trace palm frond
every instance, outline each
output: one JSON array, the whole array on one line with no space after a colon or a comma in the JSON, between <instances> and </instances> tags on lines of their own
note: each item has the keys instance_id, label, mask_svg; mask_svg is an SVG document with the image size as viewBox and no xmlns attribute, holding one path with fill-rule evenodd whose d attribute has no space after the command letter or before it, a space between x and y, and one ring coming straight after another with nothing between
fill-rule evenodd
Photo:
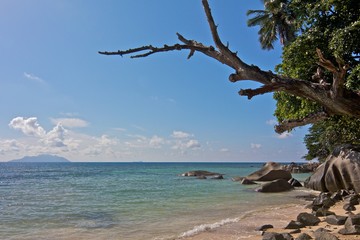
<instances>
[{"instance_id":1,"label":"palm frond","mask_svg":"<svg viewBox=\"0 0 360 240\"><path fill-rule=\"evenodd\" d=\"M269 13L265 12L267 11L262 11L261 13L257 13L253 18L251 18L247 21L247 25L252 27L253 26L261 25L263 23L261 22L267 21L269 17Z\"/></svg>"},{"instance_id":2,"label":"palm frond","mask_svg":"<svg viewBox=\"0 0 360 240\"><path fill-rule=\"evenodd\" d=\"M247 14L247 16L251 15L252 14L260 14L266 12L265 10L248 10L246 14Z\"/></svg>"},{"instance_id":3,"label":"palm frond","mask_svg":"<svg viewBox=\"0 0 360 240\"><path fill-rule=\"evenodd\" d=\"M262 25L258 33L260 37L259 39L261 44L261 47L264 49L269 50L274 48L273 44L277 39L278 41L277 34L277 26L271 22L269 21Z\"/></svg>"}]
</instances>

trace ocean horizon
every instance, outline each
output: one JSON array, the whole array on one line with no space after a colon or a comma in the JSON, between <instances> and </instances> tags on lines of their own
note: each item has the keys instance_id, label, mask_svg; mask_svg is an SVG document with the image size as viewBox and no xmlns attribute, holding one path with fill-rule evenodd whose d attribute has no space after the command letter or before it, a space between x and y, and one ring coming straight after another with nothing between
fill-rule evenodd
<instances>
[{"instance_id":1,"label":"ocean horizon","mask_svg":"<svg viewBox=\"0 0 360 240\"><path fill-rule=\"evenodd\" d=\"M247 186L231 181L232 177L245 176L259 169L264 163L258 162L146 162L92 162L82 163L78 162L62 163L0 163L0 239L20 240L39 239L127 239L131 240L150 239L177 239L239 221L250 214L261 213L270 209L303 203L296 196L304 194L307 190L302 188L289 192L268 194L255 192L256 185ZM191 170L204 170L224 174L224 180L198 179L179 175ZM310 174L293 174L294 177L301 181L305 180Z\"/></svg>"}]
</instances>

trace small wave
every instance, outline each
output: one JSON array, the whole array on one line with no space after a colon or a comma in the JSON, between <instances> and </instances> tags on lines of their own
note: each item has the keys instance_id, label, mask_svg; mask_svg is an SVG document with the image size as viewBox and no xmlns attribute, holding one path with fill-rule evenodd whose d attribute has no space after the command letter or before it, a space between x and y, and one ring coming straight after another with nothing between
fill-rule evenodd
<instances>
[{"instance_id":1,"label":"small wave","mask_svg":"<svg viewBox=\"0 0 360 240\"><path fill-rule=\"evenodd\" d=\"M240 218L234 218L232 219L228 218L223 220L222 220L219 222L218 222L211 224L204 224L197 226L196 226L191 230L185 232L180 235L179 238L183 238L193 236L198 234L202 232L208 231L213 229L218 228L222 226L227 224L239 222Z\"/></svg>"}]
</instances>

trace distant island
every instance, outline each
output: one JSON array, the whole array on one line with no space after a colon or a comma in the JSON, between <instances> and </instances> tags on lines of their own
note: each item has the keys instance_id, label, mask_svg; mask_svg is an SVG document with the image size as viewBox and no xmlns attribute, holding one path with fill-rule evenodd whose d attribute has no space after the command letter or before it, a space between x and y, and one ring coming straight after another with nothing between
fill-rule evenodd
<instances>
[{"instance_id":1,"label":"distant island","mask_svg":"<svg viewBox=\"0 0 360 240\"><path fill-rule=\"evenodd\" d=\"M34 156L26 156L20 159L12 160L8 161L11 162L28 163L30 162L35 163L53 163L68 162L72 162L66 159L66 158L53 155L49 155L43 154L42 155Z\"/></svg>"}]
</instances>

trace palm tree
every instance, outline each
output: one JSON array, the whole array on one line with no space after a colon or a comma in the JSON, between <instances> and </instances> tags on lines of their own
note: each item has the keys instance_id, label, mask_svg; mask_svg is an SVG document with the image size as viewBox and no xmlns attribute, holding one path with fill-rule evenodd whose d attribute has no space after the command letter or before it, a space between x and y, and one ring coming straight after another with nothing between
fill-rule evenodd
<instances>
[{"instance_id":1,"label":"palm tree","mask_svg":"<svg viewBox=\"0 0 360 240\"><path fill-rule=\"evenodd\" d=\"M258 31L259 37L260 42L263 49L269 50L274 48L273 44L278 38L277 36L279 35L281 44L285 45L293 40L294 40L296 28L295 27L295 17L288 7L289 0L263 0L265 9L263 10L249 10L246 15L255 15L254 17L249 19L247 23L249 27L250 26L260 26L260 30Z\"/></svg>"}]
</instances>

